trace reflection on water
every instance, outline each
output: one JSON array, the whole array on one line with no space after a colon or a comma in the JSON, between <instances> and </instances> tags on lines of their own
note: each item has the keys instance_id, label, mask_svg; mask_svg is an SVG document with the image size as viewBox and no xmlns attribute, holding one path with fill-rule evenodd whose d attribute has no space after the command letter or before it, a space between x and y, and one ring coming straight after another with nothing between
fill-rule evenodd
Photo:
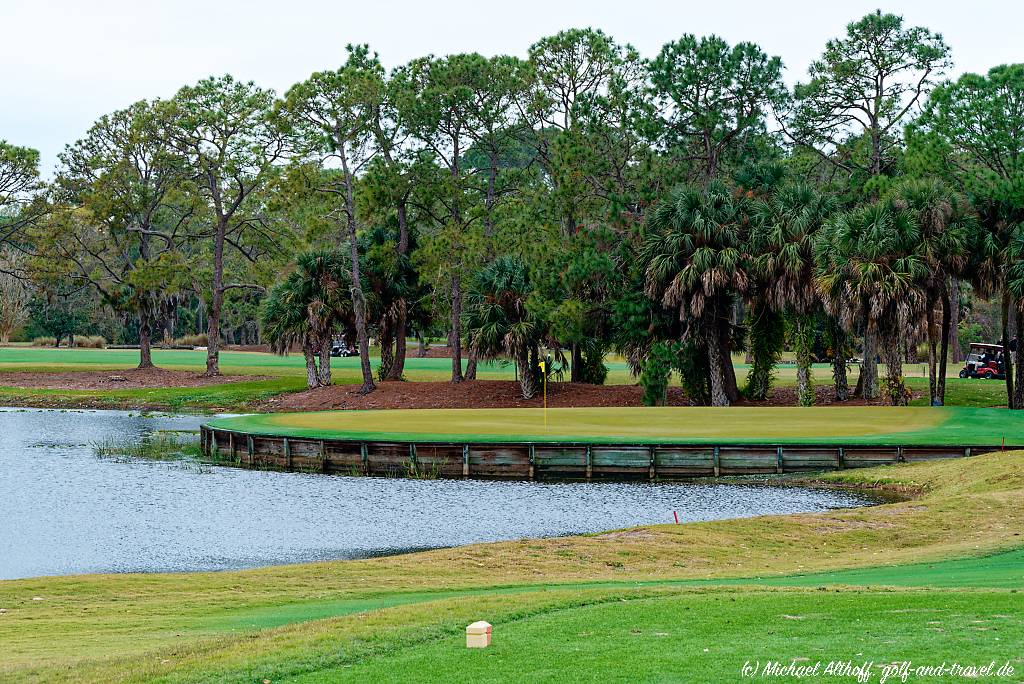
<instances>
[{"instance_id":1,"label":"reflection on water","mask_svg":"<svg viewBox=\"0 0 1024 684\"><path fill-rule=\"evenodd\" d=\"M865 504L867 500L847 493L791 488L706 484L588 483L542 483L388 479L253 471L180 461L98 458L91 445L113 439L140 437L154 430L196 430L204 418L192 416L144 416L127 412L0 409L0 580L41 575L104 572L220 570L305 561L352 558L486 541L590 532L644 524L673 522L673 510L685 521L819 510Z\"/></svg>"}]
</instances>

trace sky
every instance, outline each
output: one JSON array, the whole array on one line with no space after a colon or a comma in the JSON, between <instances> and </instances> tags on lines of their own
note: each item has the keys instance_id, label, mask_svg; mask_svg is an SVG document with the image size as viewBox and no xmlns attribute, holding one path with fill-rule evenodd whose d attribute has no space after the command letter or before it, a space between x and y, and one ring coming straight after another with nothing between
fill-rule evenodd
<instances>
[{"instance_id":1,"label":"sky","mask_svg":"<svg viewBox=\"0 0 1024 684\"><path fill-rule=\"evenodd\" d=\"M1024 18L1024 3L1017 0L990 1L905 0L898 2L750 0L661 1L647 0L518 0L502 3L467 0L382 1L311 0L0 0L0 80L0 139L41 150L44 174L50 175L64 146L82 136L97 117L143 99L172 96L179 87L211 75L230 74L282 92L315 71L340 66L347 43L369 43L389 69L418 56L471 52L525 56L529 46L538 39L569 27L594 27L636 47L646 57L654 57L662 45L686 33L719 35L731 43L750 40L784 61L788 83L800 81L829 38L841 36L847 23L877 9L903 15L908 25L922 25L942 34L952 49L956 67L949 73L982 72L999 63L1024 62L1024 44L1020 39Z\"/></svg>"}]
</instances>

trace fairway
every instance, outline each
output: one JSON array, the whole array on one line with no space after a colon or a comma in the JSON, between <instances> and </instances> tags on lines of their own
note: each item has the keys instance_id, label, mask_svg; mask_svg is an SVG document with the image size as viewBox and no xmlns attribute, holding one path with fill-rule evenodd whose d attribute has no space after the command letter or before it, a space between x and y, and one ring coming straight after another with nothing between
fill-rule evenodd
<instances>
[{"instance_id":1,"label":"fairway","mask_svg":"<svg viewBox=\"0 0 1024 684\"><path fill-rule=\"evenodd\" d=\"M544 409L431 409L364 411L336 411L250 415L212 420L209 427L254 434L321 439L448 442L544 442L709 444L716 443L931 445L973 445L1024 444L1024 416L996 409L904 407L820 407L816 408L762 407L653 407L645 408L580 408L547 410L546 424Z\"/></svg>"}]
</instances>

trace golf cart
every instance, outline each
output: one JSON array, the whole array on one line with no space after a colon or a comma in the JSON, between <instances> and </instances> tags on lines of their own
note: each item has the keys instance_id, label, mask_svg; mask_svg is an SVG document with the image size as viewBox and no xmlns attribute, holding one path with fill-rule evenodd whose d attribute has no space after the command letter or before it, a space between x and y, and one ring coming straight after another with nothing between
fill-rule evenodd
<instances>
[{"instance_id":1,"label":"golf cart","mask_svg":"<svg viewBox=\"0 0 1024 684\"><path fill-rule=\"evenodd\" d=\"M358 350L352 345L342 339L333 341L332 343L330 355L333 357L350 357L358 355Z\"/></svg>"},{"instance_id":2,"label":"golf cart","mask_svg":"<svg viewBox=\"0 0 1024 684\"><path fill-rule=\"evenodd\" d=\"M1002 345L979 343L971 343L970 351L965 361L965 365L959 374L959 378L972 378L1005 380L1005 369Z\"/></svg>"}]
</instances>

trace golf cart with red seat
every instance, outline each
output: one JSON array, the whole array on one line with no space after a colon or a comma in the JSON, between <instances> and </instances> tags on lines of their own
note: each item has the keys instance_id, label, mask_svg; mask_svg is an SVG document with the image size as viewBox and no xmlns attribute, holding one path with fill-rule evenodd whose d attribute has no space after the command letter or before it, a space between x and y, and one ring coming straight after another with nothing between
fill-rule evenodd
<instances>
[{"instance_id":1,"label":"golf cart with red seat","mask_svg":"<svg viewBox=\"0 0 1024 684\"><path fill-rule=\"evenodd\" d=\"M965 361L965 365L959 374L959 378L972 378L1005 380L1004 350L1002 345L979 343L971 343L970 351Z\"/></svg>"}]
</instances>

